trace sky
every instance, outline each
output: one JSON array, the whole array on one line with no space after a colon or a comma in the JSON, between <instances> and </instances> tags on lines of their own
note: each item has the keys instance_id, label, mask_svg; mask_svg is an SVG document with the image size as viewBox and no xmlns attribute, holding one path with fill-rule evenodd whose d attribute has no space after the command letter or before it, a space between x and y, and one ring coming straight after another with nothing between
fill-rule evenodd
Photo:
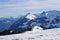
<instances>
[{"instance_id":1,"label":"sky","mask_svg":"<svg viewBox=\"0 0 60 40\"><path fill-rule=\"evenodd\" d=\"M26 15L24 14L31 13L39 13L43 11L56 10L60 10L60 0L0 0L0 17L11 16Z\"/></svg>"}]
</instances>

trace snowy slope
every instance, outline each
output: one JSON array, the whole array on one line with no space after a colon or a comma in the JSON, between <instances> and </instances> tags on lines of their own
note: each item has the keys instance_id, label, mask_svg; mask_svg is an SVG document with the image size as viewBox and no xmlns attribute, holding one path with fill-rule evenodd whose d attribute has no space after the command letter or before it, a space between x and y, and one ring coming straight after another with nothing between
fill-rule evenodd
<instances>
[{"instance_id":1,"label":"snowy slope","mask_svg":"<svg viewBox=\"0 0 60 40\"><path fill-rule=\"evenodd\" d=\"M54 29L44 30L32 31L28 31L24 33L20 34L8 35L4 36L0 36L0 40L60 40L60 28L56 28L58 29Z\"/></svg>"}]
</instances>

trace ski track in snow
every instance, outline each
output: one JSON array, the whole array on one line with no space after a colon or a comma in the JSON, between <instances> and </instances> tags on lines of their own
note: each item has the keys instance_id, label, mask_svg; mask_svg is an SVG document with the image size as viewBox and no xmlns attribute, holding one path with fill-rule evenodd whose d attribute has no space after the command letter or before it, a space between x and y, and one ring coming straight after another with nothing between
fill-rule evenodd
<instances>
[{"instance_id":1,"label":"ski track in snow","mask_svg":"<svg viewBox=\"0 0 60 40\"><path fill-rule=\"evenodd\" d=\"M0 36L0 40L60 40L60 28L55 28L57 29L54 29L42 30L30 31L24 32L26 33L16 34L10 35Z\"/></svg>"}]
</instances>

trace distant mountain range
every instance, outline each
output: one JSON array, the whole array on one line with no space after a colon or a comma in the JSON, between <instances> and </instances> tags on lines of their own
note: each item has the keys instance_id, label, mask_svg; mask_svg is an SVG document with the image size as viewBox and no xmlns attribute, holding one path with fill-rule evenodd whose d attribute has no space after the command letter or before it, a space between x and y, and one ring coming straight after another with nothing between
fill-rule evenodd
<instances>
[{"instance_id":1,"label":"distant mountain range","mask_svg":"<svg viewBox=\"0 0 60 40\"><path fill-rule=\"evenodd\" d=\"M46 29L51 28L60 28L60 11L54 10L50 11L45 11L47 12L43 11L42 13L38 14L37 13L35 14L28 13L27 15L18 17L19 18L12 18L14 17L6 18L0 18L0 31L4 31L6 29L15 30L19 30L24 28L29 27L39 26L43 28L48 28Z\"/></svg>"},{"instance_id":2,"label":"distant mountain range","mask_svg":"<svg viewBox=\"0 0 60 40\"><path fill-rule=\"evenodd\" d=\"M1 17L0 20L0 32L6 30L4 29L9 29L10 26L16 21L17 21L18 18L12 17L6 17L8 18L4 17Z\"/></svg>"}]
</instances>

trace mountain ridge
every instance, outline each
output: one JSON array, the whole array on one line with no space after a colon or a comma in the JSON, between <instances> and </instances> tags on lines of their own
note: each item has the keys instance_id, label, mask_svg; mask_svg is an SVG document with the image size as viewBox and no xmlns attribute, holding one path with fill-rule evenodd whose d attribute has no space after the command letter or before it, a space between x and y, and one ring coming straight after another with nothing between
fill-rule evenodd
<instances>
[{"instance_id":1,"label":"mountain ridge","mask_svg":"<svg viewBox=\"0 0 60 40\"><path fill-rule=\"evenodd\" d=\"M55 28L60 28L60 11L54 10L50 11L43 11L42 13L38 14L33 14L29 13L24 16L19 17L17 20L15 18L16 22L13 22L14 23L8 27L8 30L14 30L12 31L16 30L14 31L18 30L16 31L22 31L30 29L36 26L40 26L40 27L48 29ZM6 30L5 28L3 31ZM2 30L1 28L0 30ZM9 20L10 20L10 19L9 18ZM6 27L6 26L5 25L5 27ZM12 23L12 22L11 22L11 23Z\"/></svg>"}]
</instances>

